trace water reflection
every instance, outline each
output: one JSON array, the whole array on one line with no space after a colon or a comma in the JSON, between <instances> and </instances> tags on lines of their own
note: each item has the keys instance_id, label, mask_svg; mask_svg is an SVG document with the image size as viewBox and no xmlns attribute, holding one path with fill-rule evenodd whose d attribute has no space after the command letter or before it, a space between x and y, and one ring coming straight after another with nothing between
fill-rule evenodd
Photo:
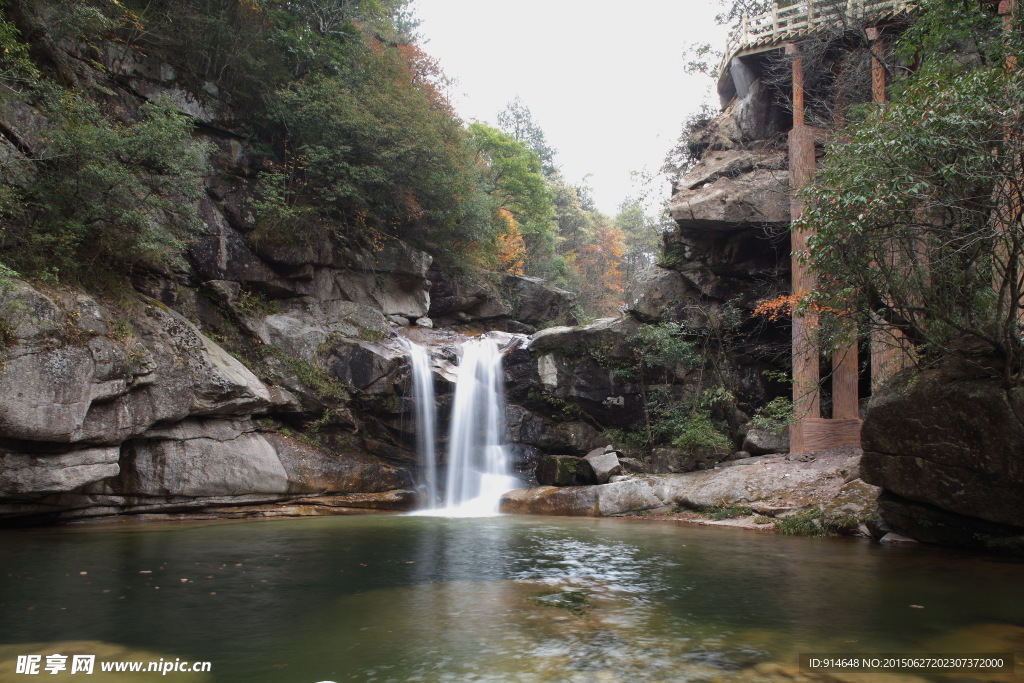
<instances>
[{"instance_id":1,"label":"water reflection","mask_svg":"<svg viewBox=\"0 0 1024 683\"><path fill-rule=\"evenodd\" d=\"M213 681L421 680L425 681L720 680L768 680L802 651L913 651L989 641L1024 652L1024 598L1018 588L1022 565L926 549L895 549L843 539L804 539L620 520L447 519L404 517L362 517L93 532L59 530L0 533L5 560L0 575L0 644L58 643L74 640L99 641L108 646L214 662ZM0 649L0 661L17 651Z\"/></svg>"}]
</instances>

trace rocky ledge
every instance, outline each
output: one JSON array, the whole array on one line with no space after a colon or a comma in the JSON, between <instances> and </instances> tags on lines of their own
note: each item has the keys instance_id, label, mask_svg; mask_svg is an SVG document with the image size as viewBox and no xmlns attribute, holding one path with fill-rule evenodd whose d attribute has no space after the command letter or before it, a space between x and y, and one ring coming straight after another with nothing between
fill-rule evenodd
<instances>
[{"instance_id":1,"label":"rocky ledge","mask_svg":"<svg viewBox=\"0 0 1024 683\"><path fill-rule=\"evenodd\" d=\"M860 450L848 447L799 455L779 455L754 457L723 463L712 469L681 474L613 476L608 484L585 486L544 486L508 492L502 499L501 510L507 513L576 516L615 516L643 514L694 521L707 521L709 517L722 517L720 524L771 529L774 522L801 514L812 523L842 531L883 538L889 530L878 522L875 502L879 489L861 480L859 474Z\"/></svg>"}]
</instances>

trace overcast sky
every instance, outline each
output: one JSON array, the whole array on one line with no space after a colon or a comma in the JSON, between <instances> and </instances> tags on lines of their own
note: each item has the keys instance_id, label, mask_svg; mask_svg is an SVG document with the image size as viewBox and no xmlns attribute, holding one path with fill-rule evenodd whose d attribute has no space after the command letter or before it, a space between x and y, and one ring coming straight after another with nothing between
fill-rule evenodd
<instances>
[{"instance_id":1,"label":"overcast sky","mask_svg":"<svg viewBox=\"0 0 1024 683\"><path fill-rule=\"evenodd\" d=\"M682 121L705 100L717 103L710 78L683 74L683 54L686 43L708 41L717 46L724 43L725 31L712 20L720 8L714 0L634 0L630 2L605 2L590 0L414 0L412 8L419 21L425 51L439 60L447 75L456 81L450 95L461 117L496 125L497 114L518 94L557 151L556 161L569 181L578 183L588 174L598 209L613 216L620 202L635 191L629 172L645 170L656 172L680 133ZM659 186L659 191L667 195L668 186Z\"/></svg>"}]
</instances>

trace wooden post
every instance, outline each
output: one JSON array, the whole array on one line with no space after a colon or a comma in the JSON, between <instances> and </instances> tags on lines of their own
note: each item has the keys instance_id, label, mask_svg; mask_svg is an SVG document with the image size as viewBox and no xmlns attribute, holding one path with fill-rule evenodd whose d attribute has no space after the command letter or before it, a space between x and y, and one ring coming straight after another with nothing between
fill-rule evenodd
<instances>
[{"instance_id":1,"label":"wooden post","mask_svg":"<svg viewBox=\"0 0 1024 683\"><path fill-rule=\"evenodd\" d=\"M900 331L893 329L889 335L880 330L873 331L871 341L871 382L872 392L878 389L882 383L905 367L907 359L904 336ZM879 28L871 27L866 32L871 44L872 93L874 102L883 106L887 101L886 69L884 63L879 57L884 55L885 43ZM889 256L891 266L897 257L894 253Z\"/></svg>"},{"instance_id":2,"label":"wooden post","mask_svg":"<svg viewBox=\"0 0 1024 683\"><path fill-rule=\"evenodd\" d=\"M790 452L801 453L805 449L804 432L807 421L820 418L819 375L819 349L810 334L818 325L814 315L793 312L792 328L793 401L796 421L790 428ZM792 57L792 95L793 127L789 135L789 169L791 189L794 193L791 199L791 217L794 222L801 217L804 203L795 195L796 191L807 185L814 173L816 165L814 135L805 121L804 81L803 62L796 44L787 44L786 53ZM800 258L807 248L807 233L797 230L791 230L791 247L792 291L797 299L811 290L814 281Z\"/></svg>"},{"instance_id":3,"label":"wooden post","mask_svg":"<svg viewBox=\"0 0 1024 683\"><path fill-rule=\"evenodd\" d=\"M848 419L859 419L859 376L858 349L856 339L844 348L834 353L832 361L833 365L832 386L832 417L837 420Z\"/></svg>"}]
</instances>

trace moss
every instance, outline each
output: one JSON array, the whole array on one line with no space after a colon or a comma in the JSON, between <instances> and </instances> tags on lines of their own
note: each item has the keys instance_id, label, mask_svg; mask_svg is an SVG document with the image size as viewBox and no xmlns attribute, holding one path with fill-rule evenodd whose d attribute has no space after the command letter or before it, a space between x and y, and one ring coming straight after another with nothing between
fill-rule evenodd
<instances>
[{"instance_id":1,"label":"moss","mask_svg":"<svg viewBox=\"0 0 1024 683\"><path fill-rule=\"evenodd\" d=\"M343 384L329 374L325 368L313 365L305 361L285 355L285 360L300 382L314 391L322 399L347 400L350 396Z\"/></svg>"}]
</instances>

